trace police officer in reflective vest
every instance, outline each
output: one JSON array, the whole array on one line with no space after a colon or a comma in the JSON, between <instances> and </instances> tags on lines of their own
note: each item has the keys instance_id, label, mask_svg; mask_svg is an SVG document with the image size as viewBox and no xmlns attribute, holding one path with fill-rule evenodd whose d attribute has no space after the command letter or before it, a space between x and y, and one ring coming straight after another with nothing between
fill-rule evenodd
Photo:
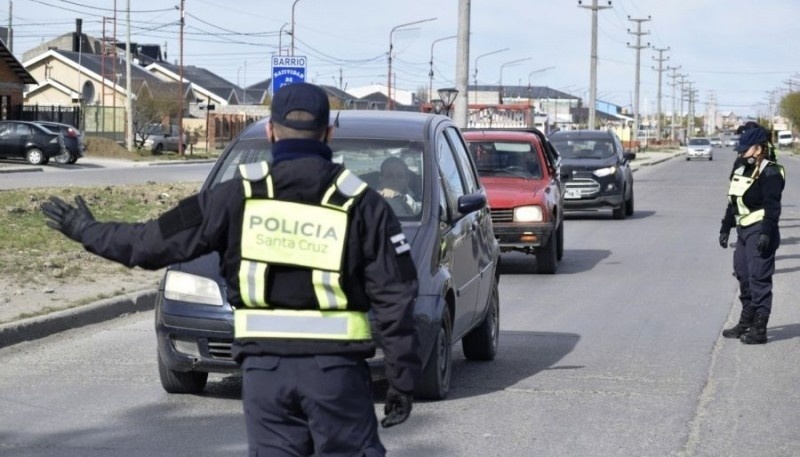
<instances>
[{"instance_id":1,"label":"police officer in reflective vest","mask_svg":"<svg viewBox=\"0 0 800 457\"><path fill-rule=\"evenodd\" d=\"M417 290L416 271L399 223L385 200L346 168L332 162L332 150L326 145L334 130L329 125L329 101L324 91L315 85L301 83L285 86L274 95L267 135L272 143L273 161L240 165L241 178L227 181L184 200L157 219L143 224L97 223L80 195L73 206L54 196L42 206L49 225L84 245L88 251L129 266L157 269L215 251L221 253L221 270L228 285L228 299L235 309L234 357L243 369L242 395L251 455L288 456L382 456L386 452L379 439L367 359L375 354L369 310L384 349L386 375L389 383L382 424L385 428L406 421L412 408L412 393L421 365L412 309Z\"/></svg>"},{"instance_id":2,"label":"police officer in reflective vest","mask_svg":"<svg viewBox=\"0 0 800 457\"><path fill-rule=\"evenodd\" d=\"M772 306L772 278L775 268L775 254L781 240L778 225L781 212L781 197L785 182L785 173L783 167L777 164L771 151L769 134L764 128L757 126L744 130L736 150L739 154L731 175L728 196L729 203L722 221L719 238L720 247L727 248L730 229L736 226L737 238L734 255L734 272L739 284L742 309L738 324L721 332L725 338L737 338L745 344L763 344L767 342L767 326Z\"/></svg>"}]
</instances>

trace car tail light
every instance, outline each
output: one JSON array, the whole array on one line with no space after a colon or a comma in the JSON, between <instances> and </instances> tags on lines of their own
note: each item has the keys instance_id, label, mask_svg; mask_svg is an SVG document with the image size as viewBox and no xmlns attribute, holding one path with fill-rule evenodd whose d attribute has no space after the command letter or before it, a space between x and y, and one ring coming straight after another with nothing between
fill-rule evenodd
<instances>
[{"instance_id":1,"label":"car tail light","mask_svg":"<svg viewBox=\"0 0 800 457\"><path fill-rule=\"evenodd\" d=\"M77 131L74 129L70 127L67 131L67 135L71 137L77 137L78 135Z\"/></svg>"}]
</instances>

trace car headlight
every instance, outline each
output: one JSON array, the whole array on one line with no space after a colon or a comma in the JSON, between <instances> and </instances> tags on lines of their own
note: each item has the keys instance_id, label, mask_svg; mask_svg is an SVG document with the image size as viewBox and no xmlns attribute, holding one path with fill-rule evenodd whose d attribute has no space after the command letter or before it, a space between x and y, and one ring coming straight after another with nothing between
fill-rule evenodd
<instances>
[{"instance_id":1,"label":"car headlight","mask_svg":"<svg viewBox=\"0 0 800 457\"><path fill-rule=\"evenodd\" d=\"M153 144L153 139L149 138L144 141L144 145L149 146Z\"/></svg>"},{"instance_id":2,"label":"car headlight","mask_svg":"<svg viewBox=\"0 0 800 457\"><path fill-rule=\"evenodd\" d=\"M192 274L176 271L168 271L166 275L164 295L166 299L218 306L224 305L219 286L215 281L208 278Z\"/></svg>"},{"instance_id":3,"label":"car headlight","mask_svg":"<svg viewBox=\"0 0 800 457\"><path fill-rule=\"evenodd\" d=\"M616 166L612 166L610 167L603 168L595 170L594 170L593 174L598 177L603 177L608 176L614 174L616 170Z\"/></svg>"},{"instance_id":4,"label":"car headlight","mask_svg":"<svg viewBox=\"0 0 800 457\"><path fill-rule=\"evenodd\" d=\"M518 207L514 209L513 218L514 222L541 222L543 219L543 213L541 207L536 205L528 206Z\"/></svg>"}]
</instances>

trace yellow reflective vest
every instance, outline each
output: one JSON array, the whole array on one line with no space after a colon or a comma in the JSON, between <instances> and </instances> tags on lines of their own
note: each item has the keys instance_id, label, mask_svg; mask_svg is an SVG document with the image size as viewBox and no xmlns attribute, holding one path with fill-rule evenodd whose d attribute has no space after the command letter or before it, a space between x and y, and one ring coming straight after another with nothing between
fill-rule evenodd
<instances>
[{"instance_id":1,"label":"yellow reflective vest","mask_svg":"<svg viewBox=\"0 0 800 457\"><path fill-rule=\"evenodd\" d=\"M325 192L319 204L289 202L275 199L272 177L267 162L240 164L245 199L241 235L241 261L238 274L240 293L245 308L234 310L234 332L236 338L264 338L360 341L372 339L367 312L348 310L348 300L341 287L341 283L350 209L358 196L367 188L367 184L347 169L343 169ZM267 276L270 265L276 264L310 269L314 291L318 304L318 309L277 309L267 302Z\"/></svg>"},{"instance_id":2,"label":"yellow reflective vest","mask_svg":"<svg viewBox=\"0 0 800 457\"><path fill-rule=\"evenodd\" d=\"M735 215L736 224L741 227L746 227L761 221L764 217L765 213L764 209L761 209L753 211L745 205L742 198L746 192L752 185L760 174L769 164L773 164L778 167L782 177L785 179L785 171L783 167L767 160L763 160L758 168L754 170L752 176L744 176L744 167L740 167L735 170L731 178L728 194L729 201L736 209Z\"/></svg>"}]
</instances>

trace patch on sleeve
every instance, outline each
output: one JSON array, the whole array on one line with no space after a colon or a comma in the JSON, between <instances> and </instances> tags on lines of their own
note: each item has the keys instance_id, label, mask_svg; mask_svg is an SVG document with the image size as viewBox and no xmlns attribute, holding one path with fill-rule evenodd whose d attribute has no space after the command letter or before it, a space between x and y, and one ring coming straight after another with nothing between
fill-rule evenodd
<instances>
[{"instance_id":1,"label":"patch on sleeve","mask_svg":"<svg viewBox=\"0 0 800 457\"><path fill-rule=\"evenodd\" d=\"M176 207L168 211L161 216L158 221L160 231L165 239L169 238L188 228L200 225L202 223L203 217L198 198L196 195L180 201Z\"/></svg>"},{"instance_id":2,"label":"patch on sleeve","mask_svg":"<svg viewBox=\"0 0 800 457\"><path fill-rule=\"evenodd\" d=\"M410 246L407 241L403 233L399 233L391 237L390 240L392 243L396 254L400 255L409 251L410 251Z\"/></svg>"}]
</instances>

